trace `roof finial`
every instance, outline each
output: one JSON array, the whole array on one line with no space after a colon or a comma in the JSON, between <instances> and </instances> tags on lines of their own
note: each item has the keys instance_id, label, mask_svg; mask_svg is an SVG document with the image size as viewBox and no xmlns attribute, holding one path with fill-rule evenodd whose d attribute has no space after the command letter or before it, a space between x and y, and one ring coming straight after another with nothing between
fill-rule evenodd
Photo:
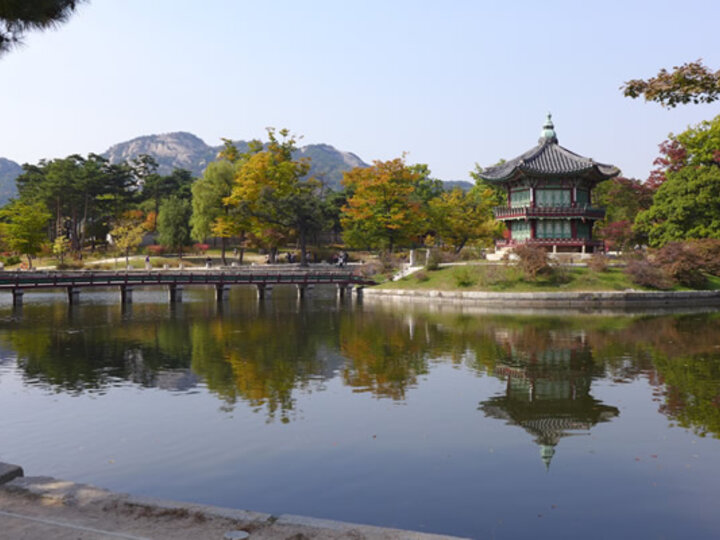
<instances>
[{"instance_id":1,"label":"roof finial","mask_svg":"<svg viewBox=\"0 0 720 540\"><path fill-rule=\"evenodd\" d=\"M558 141L556 134L554 130L551 113L548 112L546 121L543 127L539 141L540 143L544 143L549 142L557 143Z\"/></svg>"}]
</instances>

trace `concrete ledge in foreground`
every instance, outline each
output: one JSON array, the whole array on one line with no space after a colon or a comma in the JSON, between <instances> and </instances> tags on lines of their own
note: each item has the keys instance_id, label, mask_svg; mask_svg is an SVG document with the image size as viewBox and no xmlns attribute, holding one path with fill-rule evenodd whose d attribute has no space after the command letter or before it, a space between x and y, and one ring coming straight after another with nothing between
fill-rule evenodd
<instances>
[{"instance_id":1,"label":"concrete ledge in foreground","mask_svg":"<svg viewBox=\"0 0 720 540\"><path fill-rule=\"evenodd\" d=\"M720 291L638 291L634 290L597 292L524 292L512 293L473 291L450 291L407 289L388 289L366 288L364 292L365 297L423 299L458 301L465 301L490 305L517 306L557 306L561 307L616 306L707 305L720 305Z\"/></svg>"},{"instance_id":2,"label":"concrete ledge in foreground","mask_svg":"<svg viewBox=\"0 0 720 540\"><path fill-rule=\"evenodd\" d=\"M0 485L4 484L15 479L16 478L24 476L23 469L19 466L0 462Z\"/></svg>"},{"instance_id":3,"label":"concrete ledge in foreground","mask_svg":"<svg viewBox=\"0 0 720 540\"><path fill-rule=\"evenodd\" d=\"M51 538L55 540L180 540L248 538L252 540L306 539L331 540L345 538L376 540L435 540L454 537L430 534L290 515L275 516L264 513L115 493L88 485L74 483L47 477L23 477L21 467L0 463L0 472L7 471L17 476L0 484L0 539L33 538Z\"/></svg>"}]
</instances>

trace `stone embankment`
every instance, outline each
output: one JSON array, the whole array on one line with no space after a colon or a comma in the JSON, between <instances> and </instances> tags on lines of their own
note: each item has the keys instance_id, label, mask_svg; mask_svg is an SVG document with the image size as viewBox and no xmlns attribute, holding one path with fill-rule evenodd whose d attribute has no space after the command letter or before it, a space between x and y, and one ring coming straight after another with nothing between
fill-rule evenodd
<instances>
[{"instance_id":1,"label":"stone embankment","mask_svg":"<svg viewBox=\"0 0 720 540\"><path fill-rule=\"evenodd\" d=\"M47 477L24 477L22 468L0 462L0 539L29 540L49 539L57 540L224 540L326 539L330 540L342 538L384 540L435 540L452 537L362 525L290 515L273 516L269 514L114 493L88 485L78 484Z\"/></svg>"},{"instance_id":2,"label":"stone embankment","mask_svg":"<svg viewBox=\"0 0 720 540\"><path fill-rule=\"evenodd\" d=\"M638 291L634 290L593 292L519 292L515 293L474 291L451 291L365 288L364 297L377 298L423 300L478 303L476 304L510 307L579 307L586 308L595 306L600 307L642 307L720 305L720 291Z\"/></svg>"}]
</instances>

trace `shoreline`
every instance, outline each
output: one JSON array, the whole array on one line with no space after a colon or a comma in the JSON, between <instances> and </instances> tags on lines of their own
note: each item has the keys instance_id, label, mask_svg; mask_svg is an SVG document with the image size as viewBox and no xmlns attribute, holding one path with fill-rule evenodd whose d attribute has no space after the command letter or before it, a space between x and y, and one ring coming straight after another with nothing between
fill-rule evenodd
<instances>
[{"instance_id":1,"label":"shoreline","mask_svg":"<svg viewBox=\"0 0 720 540\"><path fill-rule=\"evenodd\" d=\"M555 292L497 292L477 291L365 288L362 296L370 298L403 299L423 301L429 300L491 306L516 307L620 307L703 306L720 306L720 290L704 291L639 291L635 290L619 291Z\"/></svg>"},{"instance_id":2,"label":"shoreline","mask_svg":"<svg viewBox=\"0 0 720 540\"><path fill-rule=\"evenodd\" d=\"M89 485L60 480L49 477L25 477L22 467L0 462L0 538L34 538L112 540L188 540L200 538L277 540L292 538L333 540L343 538L375 540L425 540L458 539L459 537L352 523L289 514L273 515L267 513L118 493Z\"/></svg>"}]
</instances>

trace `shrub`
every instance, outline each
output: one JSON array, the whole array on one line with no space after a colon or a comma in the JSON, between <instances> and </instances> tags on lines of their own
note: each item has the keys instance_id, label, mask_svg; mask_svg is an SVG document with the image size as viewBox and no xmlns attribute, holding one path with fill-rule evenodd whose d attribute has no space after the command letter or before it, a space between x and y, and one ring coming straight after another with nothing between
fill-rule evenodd
<instances>
[{"instance_id":1,"label":"shrub","mask_svg":"<svg viewBox=\"0 0 720 540\"><path fill-rule=\"evenodd\" d=\"M200 254L204 254L210 248L209 244L205 243L197 243L193 245L193 249L195 253Z\"/></svg>"},{"instance_id":2,"label":"shrub","mask_svg":"<svg viewBox=\"0 0 720 540\"><path fill-rule=\"evenodd\" d=\"M371 277L380 274L383 270L382 264L379 262L370 262L361 266L359 270L360 274L365 277Z\"/></svg>"},{"instance_id":3,"label":"shrub","mask_svg":"<svg viewBox=\"0 0 720 540\"><path fill-rule=\"evenodd\" d=\"M667 275L679 283L686 286L694 288L700 288L706 285L707 280L703 272L703 263L701 258L691 244L679 242L670 242L655 252L653 258L656 263L660 265Z\"/></svg>"},{"instance_id":4,"label":"shrub","mask_svg":"<svg viewBox=\"0 0 720 540\"><path fill-rule=\"evenodd\" d=\"M426 270L431 271L438 270L442 261L442 256L439 250L435 249L431 249L427 257L427 261L425 266Z\"/></svg>"},{"instance_id":5,"label":"shrub","mask_svg":"<svg viewBox=\"0 0 720 540\"><path fill-rule=\"evenodd\" d=\"M628 260L625 272L633 283L641 286L664 290L671 288L673 284L671 279L662 268L644 258Z\"/></svg>"},{"instance_id":6,"label":"shrub","mask_svg":"<svg viewBox=\"0 0 720 540\"><path fill-rule=\"evenodd\" d=\"M516 264L523 272L527 279L534 280L538 275L543 273L548 274L552 271L547 253L543 248L529 245L521 245L513 248L513 253L518 259Z\"/></svg>"},{"instance_id":7,"label":"shrub","mask_svg":"<svg viewBox=\"0 0 720 540\"><path fill-rule=\"evenodd\" d=\"M705 239L693 240L689 241L689 245L697 255L699 257L703 270L710 274L717 276L720 276L720 239Z\"/></svg>"},{"instance_id":8,"label":"shrub","mask_svg":"<svg viewBox=\"0 0 720 540\"><path fill-rule=\"evenodd\" d=\"M21 257L20 257L16 255L5 255L7 256L0 257L0 261L2 261L6 266L10 266L19 264L21 261Z\"/></svg>"},{"instance_id":9,"label":"shrub","mask_svg":"<svg viewBox=\"0 0 720 540\"><path fill-rule=\"evenodd\" d=\"M81 269L85 266L82 260L73 260L71 261L66 259L62 264L57 264L56 268L59 270L74 270Z\"/></svg>"},{"instance_id":10,"label":"shrub","mask_svg":"<svg viewBox=\"0 0 720 540\"><path fill-rule=\"evenodd\" d=\"M402 262L400 258L392 254L386 252L382 252L379 257L379 261L382 266L383 272L392 272L400 268Z\"/></svg>"},{"instance_id":11,"label":"shrub","mask_svg":"<svg viewBox=\"0 0 720 540\"><path fill-rule=\"evenodd\" d=\"M589 260L588 258L587 264L588 268L595 272L606 272L608 265L607 257L601 253L593 253Z\"/></svg>"},{"instance_id":12,"label":"shrub","mask_svg":"<svg viewBox=\"0 0 720 540\"><path fill-rule=\"evenodd\" d=\"M477 275L472 271L470 267L466 266L459 266L454 269L453 273L453 277L455 281L456 286L461 287L468 287L474 285L477 281Z\"/></svg>"},{"instance_id":13,"label":"shrub","mask_svg":"<svg viewBox=\"0 0 720 540\"><path fill-rule=\"evenodd\" d=\"M426 272L422 271L418 271L414 273L414 275L415 279L419 282L424 282L429 280L429 277Z\"/></svg>"},{"instance_id":14,"label":"shrub","mask_svg":"<svg viewBox=\"0 0 720 540\"><path fill-rule=\"evenodd\" d=\"M508 278L506 268L495 265L483 267L479 275L479 284L484 287L496 285L505 282Z\"/></svg>"},{"instance_id":15,"label":"shrub","mask_svg":"<svg viewBox=\"0 0 720 540\"><path fill-rule=\"evenodd\" d=\"M157 256L164 254L165 250L165 246L161 245L149 245L146 247L146 251L148 255L152 255Z\"/></svg>"}]
</instances>

